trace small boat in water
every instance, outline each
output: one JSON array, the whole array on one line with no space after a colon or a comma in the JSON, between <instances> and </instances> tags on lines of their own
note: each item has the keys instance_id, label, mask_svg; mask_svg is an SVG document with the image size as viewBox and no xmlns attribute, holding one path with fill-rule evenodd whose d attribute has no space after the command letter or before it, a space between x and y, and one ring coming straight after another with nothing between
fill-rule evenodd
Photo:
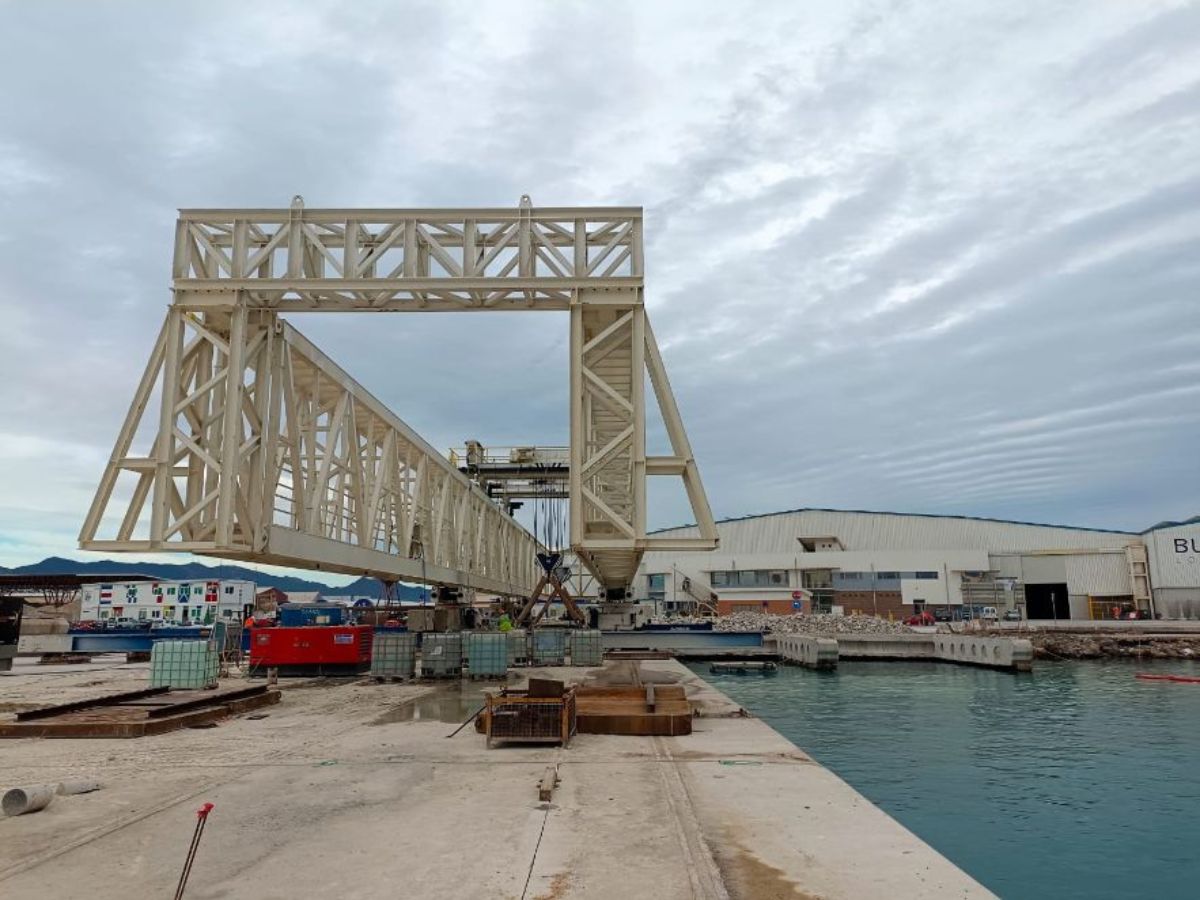
<instances>
[{"instance_id":1,"label":"small boat in water","mask_svg":"<svg viewBox=\"0 0 1200 900\"><path fill-rule=\"evenodd\" d=\"M1137 673L1135 677L1140 680L1169 682L1180 683L1200 683L1200 677L1169 674L1161 674Z\"/></svg>"}]
</instances>

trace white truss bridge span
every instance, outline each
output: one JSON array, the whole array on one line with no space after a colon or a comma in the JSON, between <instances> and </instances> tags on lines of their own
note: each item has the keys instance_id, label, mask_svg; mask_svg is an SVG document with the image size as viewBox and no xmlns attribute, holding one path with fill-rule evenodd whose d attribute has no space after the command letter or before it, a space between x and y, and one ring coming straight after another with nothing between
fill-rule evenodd
<instances>
[{"instance_id":1,"label":"white truss bridge span","mask_svg":"<svg viewBox=\"0 0 1200 900\"><path fill-rule=\"evenodd\" d=\"M558 310L570 313L570 546L610 598L625 595L645 549L713 549L715 525L643 303L642 215L639 208L539 209L524 201L515 209L399 210L308 210L298 197L287 210L182 210L176 230L172 302L79 537L83 549L139 552L182 551L264 563L472 588L525 597L537 582L536 539L467 477L282 318L300 312L439 312L485 310ZM697 538L663 539L646 534L646 476L681 477L701 532ZM648 457L645 446L647 374L670 440L671 454Z\"/></svg>"}]
</instances>

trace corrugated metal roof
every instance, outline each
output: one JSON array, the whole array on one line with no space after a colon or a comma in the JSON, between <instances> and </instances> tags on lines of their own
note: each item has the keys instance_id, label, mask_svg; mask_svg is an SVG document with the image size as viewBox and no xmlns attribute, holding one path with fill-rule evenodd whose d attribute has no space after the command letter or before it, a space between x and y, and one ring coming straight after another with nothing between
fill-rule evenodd
<instances>
[{"instance_id":1,"label":"corrugated metal roof","mask_svg":"<svg viewBox=\"0 0 1200 900\"><path fill-rule=\"evenodd\" d=\"M798 508L787 510L719 519L718 524L751 520L800 513L839 513L863 515L896 516L915 518L984 522L1045 528L1054 528L1128 536L1134 536L1155 530L1200 522L1200 516L1180 522L1163 522L1141 532L1134 532L1050 523L1042 523L984 517L943 514L871 510L844 510L825 508ZM676 532L683 529L696 527L694 523L656 530L652 533Z\"/></svg>"},{"instance_id":2,"label":"corrugated metal roof","mask_svg":"<svg viewBox=\"0 0 1200 900\"><path fill-rule=\"evenodd\" d=\"M906 550L977 549L995 553L1082 548L1119 548L1140 536L1132 533L967 517L816 509L802 509L767 515L722 520L718 525L721 542L720 551L726 553L804 553L797 538L818 535L837 535L845 550ZM695 533L695 525L656 533L679 534Z\"/></svg>"},{"instance_id":3,"label":"corrugated metal roof","mask_svg":"<svg viewBox=\"0 0 1200 900\"><path fill-rule=\"evenodd\" d=\"M1180 521L1166 521L1160 522L1141 532L1141 534L1147 534L1155 531L1200 524L1200 516L1196 516Z\"/></svg>"}]
</instances>

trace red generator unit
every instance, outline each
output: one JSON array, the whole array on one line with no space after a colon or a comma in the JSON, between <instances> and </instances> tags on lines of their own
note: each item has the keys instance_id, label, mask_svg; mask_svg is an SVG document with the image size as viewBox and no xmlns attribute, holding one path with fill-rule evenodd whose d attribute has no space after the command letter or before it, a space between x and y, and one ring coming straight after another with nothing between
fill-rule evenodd
<instances>
[{"instance_id":1,"label":"red generator unit","mask_svg":"<svg viewBox=\"0 0 1200 900\"><path fill-rule=\"evenodd\" d=\"M374 627L367 625L349 626L311 626L254 628L251 635L249 659L252 674L263 675L269 667L277 669L281 675L351 674L365 670L370 663Z\"/></svg>"}]
</instances>

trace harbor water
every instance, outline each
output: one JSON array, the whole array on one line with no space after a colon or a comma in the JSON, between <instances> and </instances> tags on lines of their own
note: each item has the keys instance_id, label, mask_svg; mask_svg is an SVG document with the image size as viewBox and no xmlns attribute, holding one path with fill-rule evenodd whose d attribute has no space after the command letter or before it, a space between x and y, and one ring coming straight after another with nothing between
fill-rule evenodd
<instances>
[{"instance_id":1,"label":"harbor water","mask_svg":"<svg viewBox=\"0 0 1200 900\"><path fill-rule=\"evenodd\" d=\"M1028 676L941 663L841 662L837 672L820 673L789 666L772 675L712 675L704 662L692 665L697 673L792 741L990 889L1005 898L1192 898L1200 896L1200 685L1136 680L1136 672L1200 675L1198 663L1040 662Z\"/></svg>"}]
</instances>

